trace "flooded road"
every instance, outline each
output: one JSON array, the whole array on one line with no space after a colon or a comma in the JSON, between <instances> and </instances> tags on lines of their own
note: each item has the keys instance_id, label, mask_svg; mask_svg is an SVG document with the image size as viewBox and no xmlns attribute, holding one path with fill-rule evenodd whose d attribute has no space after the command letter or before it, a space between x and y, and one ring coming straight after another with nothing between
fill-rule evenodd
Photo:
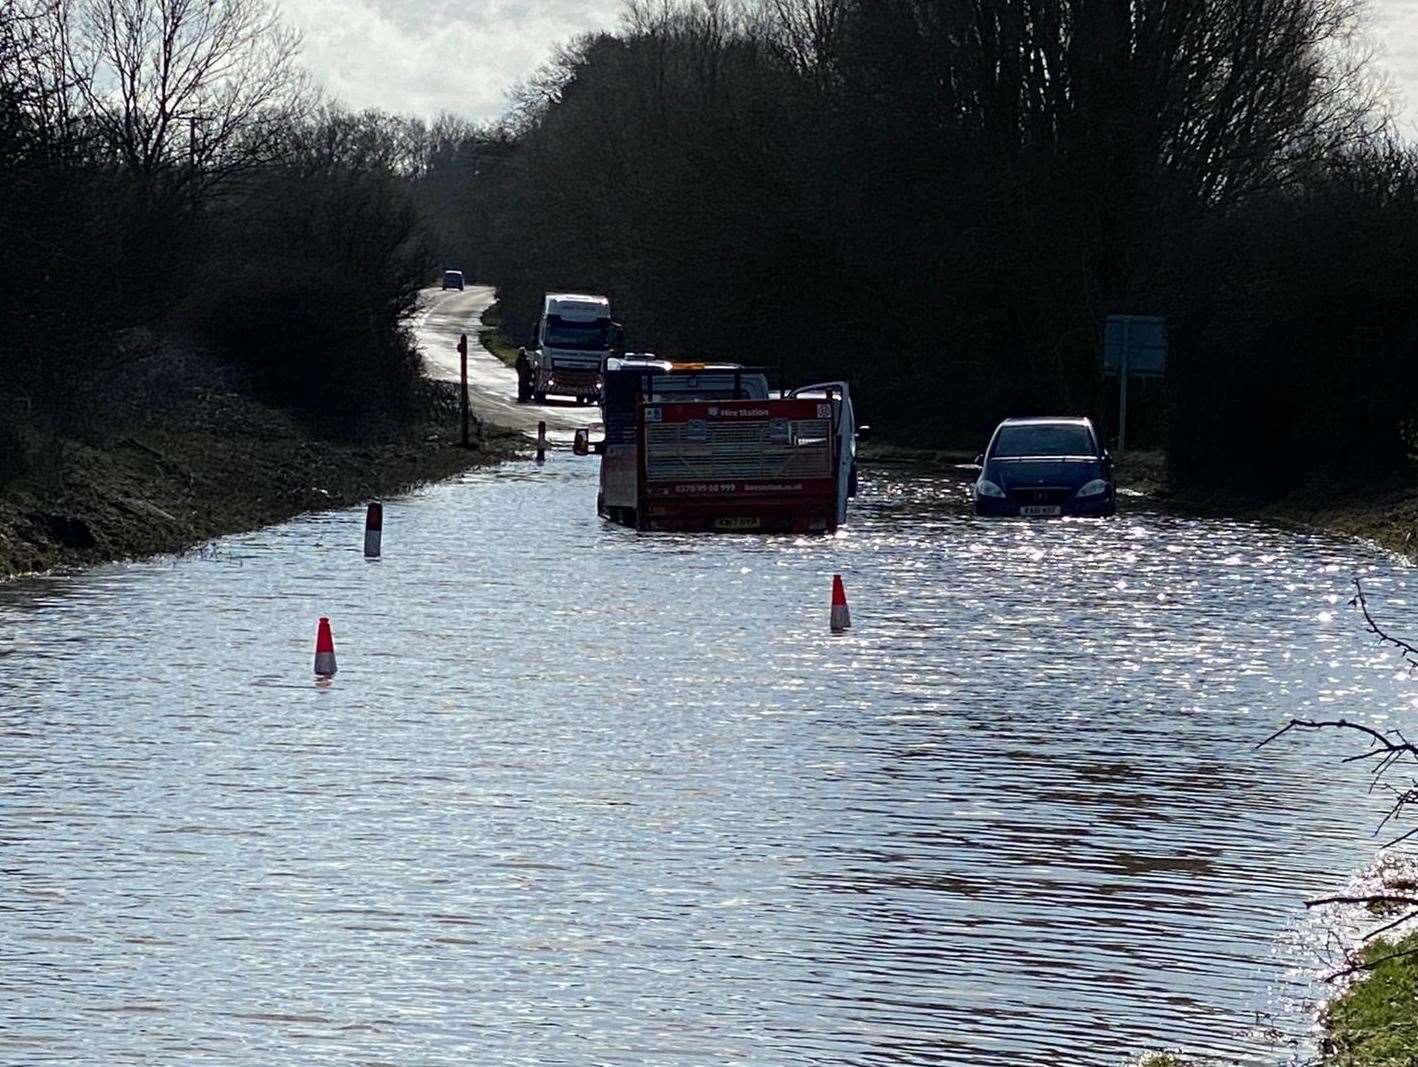
<instances>
[{"instance_id":1,"label":"flooded road","mask_svg":"<svg viewBox=\"0 0 1418 1067\"><path fill-rule=\"evenodd\" d=\"M1291 714L1361 713L1383 723L1418 700L1414 679L1365 636L1346 604L1352 575L1364 575L1377 613L1412 634L1412 572L1362 547L1266 527L1134 513L1106 523L977 522L945 504L962 490L949 481L869 471L850 526L834 539L640 536L594 518L595 461L557 452L547 464L476 473L385 505L383 561L363 560L361 514L336 512L221 541L203 554L0 585L0 1061L9 1064L869 1064L1116 1064L1145 1047L1178 1047L1227 1062L1284 1063L1289 1051L1263 1031L1303 1034L1309 957L1295 941L1303 897L1337 886L1371 858L1377 805L1324 737L1251 747ZM313 684L310 655L318 616L332 618L341 670L328 687ZM831 573L845 575L855 629L826 636Z\"/></svg>"}]
</instances>

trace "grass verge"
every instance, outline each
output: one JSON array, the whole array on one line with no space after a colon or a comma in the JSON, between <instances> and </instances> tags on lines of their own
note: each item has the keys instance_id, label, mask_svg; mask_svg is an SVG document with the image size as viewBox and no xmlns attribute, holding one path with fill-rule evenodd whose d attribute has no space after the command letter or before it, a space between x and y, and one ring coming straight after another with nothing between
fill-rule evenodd
<instances>
[{"instance_id":1,"label":"grass verge","mask_svg":"<svg viewBox=\"0 0 1418 1067\"><path fill-rule=\"evenodd\" d=\"M215 364L187 355L161 385L162 406L129 420L104 407L102 432L70 435L28 430L30 460L0 484L0 579L62 566L84 565L186 550L215 537L282 521L304 512L348 506L388 496L471 467L506 460L525 447L520 437L478 426L471 449L459 446L456 390L450 385L424 382L416 413L409 420L389 424L353 439L331 440L317 435L307 423L230 387ZM159 366L171 366L170 354L152 356Z\"/></svg>"},{"instance_id":2,"label":"grass verge","mask_svg":"<svg viewBox=\"0 0 1418 1067\"><path fill-rule=\"evenodd\" d=\"M1323 1015L1325 1034L1321 1050L1323 1067L1410 1067L1418 1062L1418 931L1396 941L1378 940L1365 947L1362 960L1373 967L1327 1007Z\"/></svg>"},{"instance_id":3,"label":"grass verge","mask_svg":"<svg viewBox=\"0 0 1418 1067\"><path fill-rule=\"evenodd\" d=\"M479 317L484 328L478 332L478 338L483 347L495 357L510 367L514 367L520 347L503 333L500 303L494 302Z\"/></svg>"},{"instance_id":4,"label":"grass verge","mask_svg":"<svg viewBox=\"0 0 1418 1067\"><path fill-rule=\"evenodd\" d=\"M495 328L484 328L478 332L478 340L486 350L509 367L515 366L519 347L507 340L500 330Z\"/></svg>"}]
</instances>

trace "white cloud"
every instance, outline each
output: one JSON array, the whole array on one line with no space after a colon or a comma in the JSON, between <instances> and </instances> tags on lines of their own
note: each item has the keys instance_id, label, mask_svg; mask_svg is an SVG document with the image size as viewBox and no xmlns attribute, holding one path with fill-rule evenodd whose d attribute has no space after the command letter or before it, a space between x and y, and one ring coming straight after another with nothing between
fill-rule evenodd
<instances>
[{"instance_id":1,"label":"white cloud","mask_svg":"<svg viewBox=\"0 0 1418 1067\"><path fill-rule=\"evenodd\" d=\"M508 88L546 61L555 47L586 31L616 27L621 9L620 0L282 0L283 15L305 33L304 60L333 97L353 108L373 107L428 117L446 110L484 121L503 113ZM1395 92L1405 134L1418 141L1418 0L1369 0L1370 32L1377 46L1379 62Z\"/></svg>"},{"instance_id":2,"label":"white cloud","mask_svg":"<svg viewBox=\"0 0 1418 1067\"><path fill-rule=\"evenodd\" d=\"M1418 0L1370 0L1368 11L1371 35L1376 46L1378 65L1388 76L1388 81L1395 94L1395 103L1402 131L1410 141L1418 140Z\"/></svg>"},{"instance_id":3,"label":"white cloud","mask_svg":"<svg viewBox=\"0 0 1418 1067\"><path fill-rule=\"evenodd\" d=\"M389 111L430 117L443 110L480 120L491 119L503 112L508 88L546 61L555 46L589 30L614 28L620 11L620 0L461 0L285 0L279 5L284 18L304 33L303 60L331 97L352 108L374 107Z\"/></svg>"}]
</instances>

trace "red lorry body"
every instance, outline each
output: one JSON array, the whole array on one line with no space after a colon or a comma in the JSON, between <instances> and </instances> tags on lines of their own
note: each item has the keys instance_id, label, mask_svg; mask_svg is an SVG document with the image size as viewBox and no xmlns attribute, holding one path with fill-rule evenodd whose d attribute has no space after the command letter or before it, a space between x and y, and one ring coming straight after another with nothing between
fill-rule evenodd
<instances>
[{"instance_id":1,"label":"red lorry body","mask_svg":"<svg viewBox=\"0 0 1418 1067\"><path fill-rule=\"evenodd\" d=\"M639 459L637 525L647 530L752 530L768 532L822 532L836 529L838 480L836 476L837 451L830 403L809 399L777 399L642 404L637 429Z\"/></svg>"}]
</instances>

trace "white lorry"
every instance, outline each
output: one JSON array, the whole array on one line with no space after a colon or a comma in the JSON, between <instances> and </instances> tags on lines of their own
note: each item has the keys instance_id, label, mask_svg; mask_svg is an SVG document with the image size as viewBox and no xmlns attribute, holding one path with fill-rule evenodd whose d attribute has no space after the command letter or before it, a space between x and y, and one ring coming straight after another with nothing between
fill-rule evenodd
<instances>
[{"instance_id":1,"label":"white lorry","mask_svg":"<svg viewBox=\"0 0 1418 1067\"><path fill-rule=\"evenodd\" d=\"M543 403L548 394L572 396L579 403L596 402L601 394L603 365L620 340L620 328L612 321L609 301L605 296L569 293L550 293L545 295L543 311L537 323L533 342L527 353L530 362L531 390L537 403Z\"/></svg>"}]
</instances>

